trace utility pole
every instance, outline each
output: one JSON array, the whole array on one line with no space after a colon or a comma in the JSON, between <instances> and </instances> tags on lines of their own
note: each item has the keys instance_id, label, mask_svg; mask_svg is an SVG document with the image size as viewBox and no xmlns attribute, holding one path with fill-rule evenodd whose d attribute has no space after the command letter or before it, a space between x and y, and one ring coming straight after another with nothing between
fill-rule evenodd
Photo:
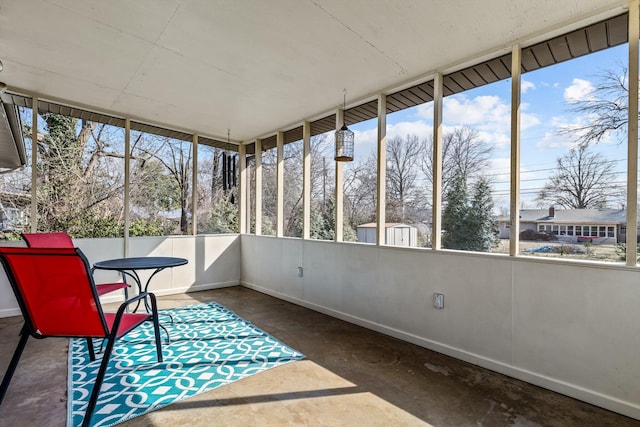
<instances>
[{"instance_id":1,"label":"utility pole","mask_svg":"<svg viewBox=\"0 0 640 427\"><path fill-rule=\"evenodd\" d=\"M322 210L323 215L325 212L326 192L326 179L327 175L326 164L326 157L323 157L323 189Z\"/></svg>"}]
</instances>

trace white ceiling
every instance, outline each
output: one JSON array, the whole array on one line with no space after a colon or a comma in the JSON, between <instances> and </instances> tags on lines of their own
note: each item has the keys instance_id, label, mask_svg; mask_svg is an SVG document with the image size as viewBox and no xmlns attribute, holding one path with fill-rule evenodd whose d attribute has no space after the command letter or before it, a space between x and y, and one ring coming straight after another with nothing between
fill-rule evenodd
<instances>
[{"instance_id":1,"label":"white ceiling","mask_svg":"<svg viewBox=\"0 0 640 427\"><path fill-rule=\"evenodd\" d=\"M38 95L207 136L225 139L229 128L232 140L245 141L275 133L332 111L342 105L343 89L347 89L347 106L428 76L435 70L452 71L469 61L507 51L512 43L535 41L541 36L556 35L622 12L625 0L211 0L0 0L0 59L4 65L0 78L11 90Z\"/></svg>"}]
</instances>

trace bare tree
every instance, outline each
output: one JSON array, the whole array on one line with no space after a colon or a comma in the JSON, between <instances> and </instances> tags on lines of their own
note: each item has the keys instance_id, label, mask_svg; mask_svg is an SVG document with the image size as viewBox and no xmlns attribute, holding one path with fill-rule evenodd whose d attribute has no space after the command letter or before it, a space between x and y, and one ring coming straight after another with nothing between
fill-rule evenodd
<instances>
[{"instance_id":1,"label":"bare tree","mask_svg":"<svg viewBox=\"0 0 640 427\"><path fill-rule=\"evenodd\" d=\"M571 106L571 111L580 114L589 120L585 124L567 126L560 129L559 133L573 137L575 141L584 144L598 143L608 134L613 133L624 134L628 121L628 69L618 62L618 67L614 69L608 69L596 76L597 81L592 91L578 99L568 101Z\"/></svg>"},{"instance_id":2,"label":"bare tree","mask_svg":"<svg viewBox=\"0 0 640 427\"><path fill-rule=\"evenodd\" d=\"M476 179L484 175L495 146L483 140L476 129L463 126L454 128L451 132L445 133L443 137L442 160L442 195L447 193L458 175L468 184L472 184ZM427 184L431 185L433 181L433 138L424 142L424 149L420 166L427 179Z\"/></svg>"},{"instance_id":3,"label":"bare tree","mask_svg":"<svg viewBox=\"0 0 640 427\"><path fill-rule=\"evenodd\" d=\"M38 159L37 166L38 191L37 195L39 220L38 225L39 230L66 230L75 237L94 236L113 236L121 235L123 212L122 190L124 181L121 167L124 156L121 150L121 138L112 132L119 132L114 127L50 113L41 114L44 126L37 142ZM29 181L26 191L31 191Z\"/></svg>"},{"instance_id":4,"label":"bare tree","mask_svg":"<svg viewBox=\"0 0 640 427\"><path fill-rule=\"evenodd\" d=\"M393 221L406 222L406 205L416 189L416 181L418 174L418 170L417 166L419 158L424 146L417 135L406 135L406 138L398 137L390 138L387 144L387 169L386 173L387 187L387 217L389 221Z\"/></svg>"},{"instance_id":5,"label":"bare tree","mask_svg":"<svg viewBox=\"0 0 640 427\"><path fill-rule=\"evenodd\" d=\"M159 211L169 211L175 209L180 209L179 229L181 233L187 233L189 224L188 213L191 208L190 203L192 159L192 143L157 135L139 133L136 138L136 143L132 145L132 155L136 160L132 170L132 201L134 206L145 207L149 215L156 216Z\"/></svg>"},{"instance_id":6,"label":"bare tree","mask_svg":"<svg viewBox=\"0 0 640 427\"><path fill-rule=\"evenodd\" d=\"M362 224L375 221L377 186L377 164L375 156L370 156L361 160L345 169L344 178L344 198L347 222L354 228Z\"/></svg>"},{"instance_id":7,"label":"bare tree","mask_svg":"<svg viewBox=\"0 0 640 427\"><path fill-rule=\"evenodd\" d=\"M612 176L616 176L613 170L613 162L607 161L597 154L591 152L587 145L579 145L557 160L557 173L550 176L548 181L538 195L537 200L539 207L551 204L573 209L602 208L607 206L609 200L624 193L624 189L618 185L611 182Z\"/></svg>"}]
</instances>

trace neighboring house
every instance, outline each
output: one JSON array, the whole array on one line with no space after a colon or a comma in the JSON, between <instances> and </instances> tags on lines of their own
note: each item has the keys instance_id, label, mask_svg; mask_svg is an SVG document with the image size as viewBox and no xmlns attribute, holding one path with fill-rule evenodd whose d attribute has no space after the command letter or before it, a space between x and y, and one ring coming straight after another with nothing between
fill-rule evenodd
<instances>
[{"instance_id":1,"label":"neighboring house","mask_svg":"<svg viewBox=\"0 0 640 427\"><path fill-rule=\"evenodd\" d=\"M540 232L549 232L557 236L558 240L570 243L589 242L597 244L613 244L626 241L626 209L557 209L551 207L547 209L520 209L520 232L528 229ZM500 238L507 239L510 235L510 221L508 216L500 216L498 219L500 227Z\"/></svg>"},{"instance_id":2,"label":"neighboring house","mask_svg":"<svg viewBox=\"0 0 640 427\"><path fill-rule=\"evenodd\" d=\"M0 231L5 232L20 232L26 229L29 225L28 211L30 206L31 199L29 194L9 192L5 191L0 193Z\"/></svg>"},{"instance_id":3,"label":"neighboring house","mask_svg":"<svg viewBox=\"0 0 640 427\"><path fill-rule=\"evenodd\" d=\"M387 223L385 226L385 245L400 246L418 247L417 234L417 228L406 224L398 223ZM357 226L357 242L376 244L376 223L368 223Z\"/></svg>"},{"instance_id":4,"label":"neighboring house","mask_svg":"<svg viewBox=\"0 0 640 427\"><path fill-rule=\"evenodd\" d=\"M29 223L28 218L24 210L17 208L5 208L3 207L0 212L0 231L4 232L7 231L13 231L20 232L26 229Z\"/></svg>"}]
</instances>

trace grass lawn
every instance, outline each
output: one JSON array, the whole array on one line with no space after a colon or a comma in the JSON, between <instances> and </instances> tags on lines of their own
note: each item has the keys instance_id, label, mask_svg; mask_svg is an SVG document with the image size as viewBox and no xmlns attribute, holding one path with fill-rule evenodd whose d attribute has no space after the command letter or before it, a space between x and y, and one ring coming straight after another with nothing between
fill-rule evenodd
<instances>
[{"instance_id":1,"label":"grass lawn","mask_svg":"<svg viewBox=\"0 0 640 427\"><path fill-rule=\"evenodd\" d=\"M623 262L616 250L617 245L600 245L586 243L572 244L555 241L550 242L540 241L520 241L520 254L530 256L559 258L602 261L607 262ZM498 253L509 253L509 239L502 239L499 245L493 252ZM529 252L526 249L548 247L549 252Z\"/></svg>"}]
</instances>

